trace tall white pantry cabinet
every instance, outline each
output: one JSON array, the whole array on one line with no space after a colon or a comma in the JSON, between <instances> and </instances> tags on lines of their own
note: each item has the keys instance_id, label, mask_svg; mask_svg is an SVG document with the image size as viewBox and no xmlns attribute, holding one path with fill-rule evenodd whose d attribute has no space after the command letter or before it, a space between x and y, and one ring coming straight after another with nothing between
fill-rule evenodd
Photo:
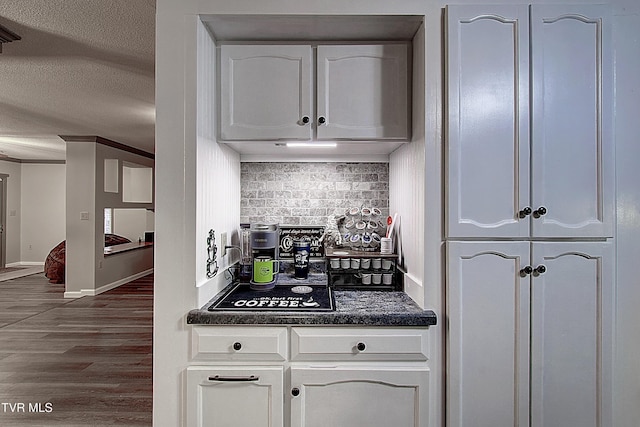
<instances>
[{"instance_id":1,"label":"tall white pantry cabinet","mask_svg":"<svg viewBox=\"0 0 640 427\"><path fill-rule=\"evenodd\" d=\"M612 422L612 355L614 291L613 270L613 229L614 201L612 119L612 60L609 10L604 6L578 5L505 5L497 6L447 6L447 96L446 205L448 337L447 418L449 427L552 426L608 427Z\"/></svg>"}]
</instances>

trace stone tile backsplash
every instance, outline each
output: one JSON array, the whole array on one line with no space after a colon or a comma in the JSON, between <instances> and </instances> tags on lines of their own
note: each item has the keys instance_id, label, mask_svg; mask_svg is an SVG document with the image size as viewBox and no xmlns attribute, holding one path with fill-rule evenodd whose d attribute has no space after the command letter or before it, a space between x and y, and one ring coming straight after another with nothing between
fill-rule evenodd
<instances>
[{"instance_id":1,"label":"stone tile backsplash","mask_svg":"<svg viewBox=\"0 0 640 427\"><path fill-rule=\"evenodd\" d=\"M389 195L389 176L387 163L278 163L267 162L263 163L241 163L241 222L246 223L265 222L286 225L326 225L328 215L342 215L347 208L354 206L379 207L384 218L388 215Z\"/></svg>"}]
</instances>

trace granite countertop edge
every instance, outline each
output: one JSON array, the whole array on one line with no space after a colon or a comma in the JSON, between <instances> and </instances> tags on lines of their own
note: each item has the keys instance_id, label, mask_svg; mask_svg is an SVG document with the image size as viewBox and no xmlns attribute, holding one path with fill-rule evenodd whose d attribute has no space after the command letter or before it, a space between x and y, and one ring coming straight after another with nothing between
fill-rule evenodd
<instances>
[{"instance_id":1,"label":"granite countertop edge","mask_svg":"<svg viewBox=\"0 0 640 427\"><path fill-rule=\"evenodd\" d=\"M187 315L187 323L193 325L329 325L352 326L384 326L407 327L417 326L421 327L437 325L437 318L433 311L427 310L421 315L390 315L386 314L356 315L345 313L339 314L334 312L330 313L281 313L271 312L267 313L245 312L241 313L235 312L224 312L216 313L193 310Z\"/></svg>"},{"instance_id":2,"label":"granite countertop edge","mask_svg":"<svg viewBox=\"0 0 640 427\"><path fill-rule=\"evenodd\" d=\"M425 327L437 325L437 317L434 311L421 309L406 293L399 291L378 291L334 290L336 310L319 312L263 311L209 311L208 308L216 302L225 293L225 289L202 308L191 310L186 317L187 324L194 325L321 325L362 326Z\"/></svg>"}]
</instances>

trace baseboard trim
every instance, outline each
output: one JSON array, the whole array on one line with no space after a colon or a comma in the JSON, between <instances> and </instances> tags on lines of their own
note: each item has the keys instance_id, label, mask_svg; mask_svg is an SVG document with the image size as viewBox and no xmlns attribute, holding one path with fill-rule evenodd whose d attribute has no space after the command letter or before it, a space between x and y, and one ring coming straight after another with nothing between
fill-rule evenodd
<instances>
[{"instance_id":1,"label":"baseboard trim","mask_svg":"<svg viewBox=\"0 0 640 427\"><path fill-rule=\"evenodd\" d=\"M85 289L78 291L65 291L64 298L78 298L86 296L95 296L113 289L137 279L145 276L150 274L154 272L154 268L149 269L127 277L108 284L102 286L96 289Z\"/></svg>"},{"instance_id":2,"label":"baseboard trim","mask_svg":"<svg viewBox=\"0 0 640 427\"><path fill-rule=\"evenodd\" d=\"M44 267L44 262L15 262L11 263L5 264L5 267L23 267L36 266L40 266Z\"/></svg>"}]
</instances>

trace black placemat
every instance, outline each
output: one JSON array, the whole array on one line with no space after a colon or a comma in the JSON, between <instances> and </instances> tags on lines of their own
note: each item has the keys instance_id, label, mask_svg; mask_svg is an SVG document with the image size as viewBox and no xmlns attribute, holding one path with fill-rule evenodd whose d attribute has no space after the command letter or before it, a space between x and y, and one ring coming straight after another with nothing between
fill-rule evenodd
<instances>
[{"instance_id":1,"label":"black placemat","mask_svg":"<svg viewBox=\"0 0 640 427\"><path fill-rule=\"evenodd\" d=\"M252 290L248 284L238 284L217 302L207 309L211 311L224 310L243 311L333 311L335 306L332 290L325 285L309 285L305 284L295 285L278 285L267 291L260 291Z\"/></svg>"}]
</instances>

